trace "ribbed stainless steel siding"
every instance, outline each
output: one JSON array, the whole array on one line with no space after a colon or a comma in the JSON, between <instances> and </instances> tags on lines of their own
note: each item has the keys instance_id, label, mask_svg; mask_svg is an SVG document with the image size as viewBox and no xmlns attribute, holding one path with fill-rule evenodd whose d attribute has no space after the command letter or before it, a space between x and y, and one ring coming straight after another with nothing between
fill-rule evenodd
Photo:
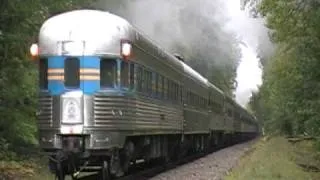
<instances>
[{"instance_id":1,"label":"ribbed stainless steel siding","mask_svg":"<svg viewBox=\"0 0 320 180\"><path fill-rule=\"evenodd\" d=\"M160 101L154 100L147 98L135 98L119 96L108 96L96 95L94 99L94 125L97 126L108 127L112 129L119 130L148 130L152 129L159 130L181 130L183 121L182 107L180 108L179 106L170 104L160 104Z\"/></svg>"},{"instance_id":2,"label":"ribbed stainless steel siding","mask_svg":"<svg viewBox=\"0 0 320 180\"><path fill-rule=\"evenodd\" d=\"M202 109L196 109L192 107L185 107L184 111L185 115L185 121L186 119L185 126L185 133L195 133L204 132L208 132L210 127L208 116L208 112Z\"/></svg>"},{"instance_id":3,"label":"ribbed stainless steel siding","mask_svg":"<svg viewBox=\"0 0 320 180\"><path fill-rule=\"evenodd\" d=\"M52 119L52 106L53 100L52 96L51 96L47 94L41 94L39 97L39 102L38 106L39 108L38 121L38 125L41 127L52 127L53 124Z\"/></svg>"}]
</instances>

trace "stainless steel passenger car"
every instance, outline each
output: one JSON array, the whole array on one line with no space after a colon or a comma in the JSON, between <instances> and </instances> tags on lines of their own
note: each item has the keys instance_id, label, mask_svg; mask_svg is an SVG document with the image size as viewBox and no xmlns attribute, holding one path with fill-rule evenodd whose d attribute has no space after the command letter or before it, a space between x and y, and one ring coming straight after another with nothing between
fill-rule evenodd
<instances>
[{"instance_id":1,"label":"stainless steel passenger car","mask_svg":"<svg viewBox=\"0 0 320 180\"><path fill-rule=\"evenodd\" d=\"M138 31L125 20L115 15L106 12L91 10L78 10L61 14L50 18L42 25L39 35L39 68L40 76L39 137L41 146L50 156L50 169L62 180L67 173L77 177L78 172L97 166L101 168L101 175L105 180L108 173L118 177L126 173L131 162L141 159L147 161L158 158L171 159L192 152L204 151L213 146L225 143L226 139L232 139L236 133L250 132L255 133L247 124L251 122L255 124L250 115L220 90L178 58L166 52Z\"/></svg>"}]
</instances>

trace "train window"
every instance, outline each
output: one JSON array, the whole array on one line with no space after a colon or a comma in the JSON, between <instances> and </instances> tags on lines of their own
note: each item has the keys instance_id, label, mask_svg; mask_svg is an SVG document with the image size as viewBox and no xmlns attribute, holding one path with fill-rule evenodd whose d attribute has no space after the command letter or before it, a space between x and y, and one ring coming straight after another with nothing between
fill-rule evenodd
<instances>
[{"instance_id":1,"label":"train window","mask_svg":"<svg viewBox=\"0 0 320 180\"><path fill-rule=\"evenodd\" d=\"M168 80L168 90L169 88L168 95L170 100L173 100L173 84L171 80Z\"/></svg>"},{"instance_id":2,"label":"train window","mask_svg":"<svg viewBox=\"0 0 320 180\"><path fill-rule=\"evenodd\" d=\"M176 101L177 95L177 86L175 82L173 82L173 100Z\"/></svg>"},{"instance_id":3,"label":"train window","mask_svg":"<svg viewBox=\"0 0 320 180\"><path fill-rule=\"evenodd\" d=\"M228 116L231 117L232 117L232 110L228 108L227 113Z\"/></svg>"},{"instance_id":4,"label":"train window","mask_svg":"<svg viewBox=\"0 0 320 180\"><path fill-rule=\"evenodd\" d=\"M177 84L176 89L177 93L176 91L176 98L177 102L180 102L180 86L181 85Z\"/></svg>"},{"instance_id":5,"label":"train window","mask_svg":"<svg viewBox=\"0 0 320 180\"><path fill-rule=\"evenodd\" d=\"M79 87L80 83L79 68L80 70L80 63L79 59L75 58L67 58L66 60L65 58L64 64L65 68L64 73L65 86L68 87L76 88Z\"/></svg>"},{"instance_id":6,"label":"train window","mask_svg":"<svg viewBox=\"0 0 320 180\"><path fill-rule=\"evenodd\" d=\"M193 105L194 105L195 102L193 93L191 91L190 94L190 104Z\"/></svg>"},{"instance_id":7,"label":"train window","mask_svg":"<svg viewBox=\"0 0 320 180\"><path fill-rule=\"evenodd\" d=\"M196 93L195 96L195 105L199 107L199 97Z\"/></svg>"},{"instance_id":8,"label":"train window","mask_svg":"<svg viewBox=\"0 0 320 180\"><path fill-rule=\"evenodd\" d=\"M147 95L150 95L151 90L150 86L152 81L150 80L152 80L150 76L151 73L150 72L146 70L145 72L146 74L145 73L146 77L146 91Z\"/></svg>"},{"instance_id":9,"label":"train window","mask_svg":"<svg viewBox=\"0 0 320 180\"><path fill-rule=\"evenodd\" d=\"M197 94L196 97L196 102L198 107L200 107L201 102L200 104L200 98Z\"/></svg>"},{"instance_id":10,"label":"train window","mask_svg":"<svg viewBox=\"0 0 320 180\"><path fill-rule=\"evenodd\" d=\"M116 60L112 59L102 59L100 63L100 86L103 87L107 87L114 88L117 84L117 64Z\"/></svg>"},{"instance_id":11,"label":"train window","mask_svg":"<svg viewBox=\"0 0 320 180\"><path fill-rule=\"evenodd\" d=\"M143 67L139 66L137 68L137 91L142 92L143 83L142 74L143 73L142 68Z\"/></svg>"},{"instance_id":12,"label":"train window","mask_svg":"<svg viewBox=\"0 0 320 180\"><path fill-rule=\"evenodd\" d=\"M174 81L172 84L173 89L172 87L173 91L172 92L172 98L175 102L176 100L177 94L176 96L177 89L176 84Z\"/></svg>"},{"instance_id":13,"label":"train window","mask_svg":"<svg viewBox=\"0 0 320 180\"><path fill-rule=\"evenodd\" d=\"M165 81L163 76L160 76L161 80L160 84L161 82L160 96L163 100L164 96L165 89L164 91L165 88L164 85L165 85Z\"/></svg>"},{"instance_id":14,"label":"train window","mask_svg":"<svg viewBox=\"0 0 320 180\"><path fill-rule=\"evenodd\" d=\"M143 92L145 92L145 94L150 95L151 95L152 91L152 73L150 71L146 70L144 70L143 77L144 81L143 86Z\"/></svg>"},{"instance_id":15,"label":"train window","mask_svg":"<svg viewBox=\"0 0 320 180\"><path fill-rule=\"evenodd\" d=\"M172 100L173 99L172 96L173 87L172 86L172 81L170 80L168 80L168 99Z\"/></svg>"},{"instance_id":16,"label":"train window","mask_svg":"<svg viewBox=\"0 0 320 180\"><path fill-rule=\"evenodd\" d=\"M148 95L152 95L152 83L153 85L152 81L153 83L152 72L148 71L147 72L148 81L146 82L148 82L147 85L148 83L147 88L147 93Z\"/></svg>"},{"instance_id":17,"label":"train window","mask_svg":"<svg viewBox=\"0 0 320 180\"><path fill-rule=\"evenodd\" d=\"M218 113L216 114L221 114L222 108L222 107L219 103L215 102L213 102L213 108L214 112Z\"/></svg>"},{"instance_id":18,"label":"train window","mask_svg":"<svg viewBox=\"0 0 320 180\"><path fill-rule=\"evenodd\" d=\"M163 79L161 75L157 75L158 77L157 93L157 97L160 98L162 98L162 83Z\"/></svg>"},{"instance_id":19,"label":"train window","mask_svg":"<svg viewBox=\"0 0 320 180\"><path fill-rule=\"evenodd\" d=\"M185 94L186 92L186 98L185 103L186 101L187 105L189 105L190 99L189 91L186 89L185 92L186 90Z\"/></svg>"},{"instance_id":20,"label":"train window","mask_svg":"<svg viewBox=\"0 0 320 180\"><path fill-rule=\"evenodd\" d=\"M142 72L142 92L146 93L147 91L147 73L145 69L143 69Z\"/></svg>"},{"instance_id":21,"label":"train window","mask_svg":"<svg viewBox=\"0 0 320 180\"><path fill-rule=\"evenodd\" d=\"M129 64L127 62L123 61L121 63L121 87L127 88L128 87L129 79Z\"/></svg>"},{"instance_id":22,"label":"train window","mask_svg":"<svg viewBox=\"0 0 320 180\"><path fill-rule=\"evenodd\" d=\"M157 80L156 83L157 83L156 88L156 96L157 98L161 98L161 90L162 86L160 85L162 85L161 80L162 82L161 77L161 75L157 74L156 75Z\"/></svg>"},{"instance_id":23,"label":"train window","mask_svg":"<svg viewBox=\"0 0 320 180\"><path fill-rule=\"evenodd\" d=\"M173 91L172 92L172 98L175 102L176 100L176 91L177 93L176 84L174 81L172 84L173 89L172 87Z\"/></svg>"},{"instance_id":24,"label":"train window","mask_svg":"<svg viewBox=\"0 0 320 180\"><path fill-rule=\"evenodd\" d=\"M42 89L47 89L48 87L48 59L40 59L39 64L39 87Z\"/></svg>"},{"instance_id":25,"label":"train window","mask_svg":"<svg viewBox=\"0 0 320 180\"><path fill-rule=\"evenodd\" d=\"M135 66L132 62L130 65L130 89L134 89L135 81L135 69L134 68Z\"/></svg>"},{"instance_id":26,"label":"train window","mask_svg":"<svg viewBox=\"0 0 320 180\"><path fill-rule=\"evenodd\" d=\"M202 97L200 97L201 102L200 103L202 108L204 108L204 98Z\"/></svg>"},{"instance_id":27,"label":"train window","mask_svg":"<svg viewBox=\"0 0 320 180\"><path fill-rule=\"evenodd\" d=\"M158 84L159 78L157 73L153 73L153 79L154 79L153 83L153 87L152 92L153 90L153 95L157 97L158 91Z\"/></svg>"},{"instance_id":28,"label":"train window","mask_svg":"<svg viewBox=\"0 0 320 180\"><path fill-rule=\"evenodd\" d=\"M179 101L180 101L180 85L178 84L176 84L176 100Z\"/></svg>"},{"instance_id":29,"label":"train window","mask_svg":"<svg viewBox=\"0 0 320 180\"><path fill-rule=\"evenodd\" d=\"M168 99L171 100L172 100L172 87L171 80L168 79L168 91L167 89L168 93Z\"/></svg>"},{"instance_id":30,"label":"train window","mask_svg":"<svg viewBox=\"0 0 320 180\"><path fill-rule=\"evenodd\" d=\"M183 86L180 86L179 92L180 94L179 98L180 96L180 101L182 104L183 100L183 88L184 90Z\"/></svg>"},{"instance_id":31,"label":"train window","mask_svg":"<svg viewBox=\"0 0 320 180\"><path fill-rule=\"evenodd\" d=\"M171 100L172 100L172 86L171 82L172 84L171 80L168 80L168 91L167 89L168 93L168 99Z\"/></svg>"},{"instance_id":32,"label":"train window","mask_svg":"<svg viewBox=\"0 0 320 180\"><path fill-rule=\"evenodd\" d=\"M167 97L168 82L166 77L164 77L163 90L163 99L167 99L168 95Z\"/></svg>"},{"instance_id":33,"label":"train window","mask_svg":"<svg viewBox=\"0 0 320 180\"><path fill-rule=\"evenodd\" d=\"M172 81L170 81L170 98L173 102L174 100L174 96L175 88L174 90L175 86L174 88L174 82Z\"/></svg>"}]
</instances>

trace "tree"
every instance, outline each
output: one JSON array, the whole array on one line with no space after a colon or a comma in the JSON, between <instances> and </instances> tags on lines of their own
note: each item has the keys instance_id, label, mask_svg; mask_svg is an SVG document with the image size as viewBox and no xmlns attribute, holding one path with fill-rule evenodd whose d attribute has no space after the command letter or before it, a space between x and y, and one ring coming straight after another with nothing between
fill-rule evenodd
<instances>
[{"instance_id":1,"label":"tree","mask_svg":"<svg viewBox=\"0 0 320 180\"><path fill-rule=\"evenodd\" d=\"M256 111L265 115L263 119L266 128L271 132L279 130L283 133L295 135L305 133L316 135L320 135L319 110L319 93L318 89L320 85L319 79L320 73L318 70L320 67L320 23L318 20L320 17L320 3L314 0L306 1L298 1L290 0L286 1L274 0L262 0L260 8L261 14L267 18L267 25L271 30L272 41L277 44L277 49L274 55L265 66L264 71L263 84L260 89L257 99L252 98L252 105ZM263 112L260 111L263 106Z\"/></svg>"},{"instance_id":2,"label":"tree","mask_svg":"<svg viewBox=\"0 0 320 180\"><path fill-rule=\"evenodd\" d=\"M35 42L41 25L45 19L60 12L85 6L89 6L89 1L82 0L78 1L73 1L69 0L63 1L50 0L46 1L36 0L30 1L6 0L2 0L0 7L0 54L4 55L0 57L0 137L4 139L13 145L36 143L36 134L35 113L37 104L36 100L37 82L37 70L35 64L31 62L29 54L29 48L31 43Z\"/></svg>"}]
</instances>

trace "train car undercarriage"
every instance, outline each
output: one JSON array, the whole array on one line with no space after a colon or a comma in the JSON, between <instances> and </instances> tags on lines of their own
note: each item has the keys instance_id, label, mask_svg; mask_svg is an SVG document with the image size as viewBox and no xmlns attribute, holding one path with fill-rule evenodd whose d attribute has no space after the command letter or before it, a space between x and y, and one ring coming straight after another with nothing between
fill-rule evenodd
<instances>
[{"instance_id":1,"label":"train car undercarriage","mask_svg":"<svg viewBox=\"0 0 320 180\"><path fill-rule=\"evenodd\" d=\"M129 168L130 166L134 166L138 161L150 162L156 160L163 163L180 159L188 155L211 152L216 149L226 147L234 144L252 139L255 134L246 133L246 134L237 133L229 134L225 134L222 130L208 134L186 134L182 136L181 134L171 135L132 136L127 138L123 148L115 148L99 151L94 151L86 150L83 143L84 137L82 136L63 136L63 148L55 152L49 156L49 166L52 173L54 173L59 180L64 180L66 175L70 175L73 179L77 179L80 173L85 172L99 172L99 177L103 180L124 176L128 174Z\"/></svg>"}]
</instances>

